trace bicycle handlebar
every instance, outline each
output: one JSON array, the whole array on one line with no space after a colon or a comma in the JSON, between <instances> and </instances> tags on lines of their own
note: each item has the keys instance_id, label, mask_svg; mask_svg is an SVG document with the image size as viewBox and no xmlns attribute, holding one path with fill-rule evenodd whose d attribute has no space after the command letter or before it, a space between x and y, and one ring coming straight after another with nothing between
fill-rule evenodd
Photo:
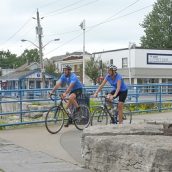
<instances>
[{"instance_id":1,"label":"bicycle handlebar","mask_svg":"<svg viewBox=\"0 0 172 172\"><path fill-rule=\"evenodd\" d=\"M56 99L51 96L57 97L60 97L61 101L63 101L68 102L66 101L70 99L67 98L64 98L63 100L62 95L61 93L59 96L58 95L54 93L50 93L49 91L50 98L52 101L56 101L54 100Z\"/></svg>"}]
</instances>

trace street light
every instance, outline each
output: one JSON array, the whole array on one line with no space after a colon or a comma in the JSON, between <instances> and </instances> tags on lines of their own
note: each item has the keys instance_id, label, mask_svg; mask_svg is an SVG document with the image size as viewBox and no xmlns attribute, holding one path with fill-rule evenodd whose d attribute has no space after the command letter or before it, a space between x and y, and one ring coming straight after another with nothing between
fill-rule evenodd
<instances>
[{"instance_id":1,"label":"street light","mask_svg":"<svg viewBox=\"0 0 172 172\"><path fill-rule=\"evenodd\" d=\"M129 54L128 66L129 74L129 83L131 86L131 49L136 47L136 44L133 42L129 42L129 48L128 46Z\"/></svg>"},{"instance_id":2,"label":"street light","mask_svg":"<svg viewBox=\"0 0 172 172\"><path fill-rule=\"evenodd\" d=\"M51 40L44 45L45 46L40 46L39 44L39 46L32 42L32 41L24 39L20 40L23 42L29 42L37 48L38 48L39 52L40 60L41 69L42 79L42 85L43 89L45 85L45 80L44 71L45 73L44 69L44 65L43 58L42 49L46 47L50 42L54 41L58 41L61 39L57 38L52 40Z\"/></svg>"},{"instance_id":3,"label":"street light","mask_svg":"<svg viewBox=\"0 0 172 172\"><path fill-rule=\"evenodd\" d=\"M59 39L55 39L51 40L45 44L42 48L44 48L51 42L55 41L59 41L61 39L57 38Z\"/></svg>"},{"instance_id":4,"label":"street light","mask_svg":"<svg viewBox=\"0 0 172 172\"><path fill-rule=\"evenodd\" d=\"M24 39L20 40L23 42L29 42L38 48L39 48L36 44L31 41Z\"/></svg>"},{"instance_id":5,"label":"street light","mask_svg":"<svg viewBox=\"0 0 172 172\"><path fill-rule=\"evenodd\" d=\"M81 24L79 25L83 31L83 84L85 84L85 18L82 23L81 21Z\"/></svg>"},{"instance_id":6,"label":"street light","mask_svg":"<svg viewBox=\"0 0 172 172\"><path fill-rule=\"evenodd\" d=\"M23 42L29 42L35 46L35 47L39 48L39 46L32 42L32 41L24 39L20 40ZM49 43L55 41L59 41L61 39L57 38L59 39L55 39L51 40L44 45L43 47L42 45L42 49L46 47Z\"/></svg>"}]
</instances>

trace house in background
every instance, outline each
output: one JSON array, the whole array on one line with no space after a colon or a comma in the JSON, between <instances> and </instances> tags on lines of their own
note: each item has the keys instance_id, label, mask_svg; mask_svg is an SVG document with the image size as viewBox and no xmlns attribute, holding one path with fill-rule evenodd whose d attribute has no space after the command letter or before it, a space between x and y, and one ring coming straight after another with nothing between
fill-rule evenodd
<instances>
[{"instance_id":1,"label":"house in background","mask_svg":"<svg viewBox=\"0 0 172 172\"><path fill-rule=\"evenodd\" d=\"M40 65L37 63L36 62L29 64L25 64L18 68L14 71L0 77L0 84L1 90L10 90L27 89L37 89L41 88L42 78L42 73L40 69ZM44 77L45 79L45 88L52 88L54 85L55 80L57 80L58 79L54 76L47 73L46 72Z\"/></svg>"},{"instance_id":2,"label":"house in background","mask_svg":"<svg viewBox=\"0 0 172 172\"><path fill-rule=\"evenodd\" d=\"M83 71L82 67L83 63L83 52L74 52L72 53L68 53L64 55L59 56L55 56L50 59L50 60L54 62L57 69L57 72L61 73L63 72L63 68L65 64L71 65L72 69L72 72L75 72L81 81L83 81L83 76L82 71ZM85 63L89 58L90 60L91 54L86 52L84 57ZM85 84L88 85L90 84L90 79L85 74L85 80L86 78Z\"/></svg>"}]
</instances>

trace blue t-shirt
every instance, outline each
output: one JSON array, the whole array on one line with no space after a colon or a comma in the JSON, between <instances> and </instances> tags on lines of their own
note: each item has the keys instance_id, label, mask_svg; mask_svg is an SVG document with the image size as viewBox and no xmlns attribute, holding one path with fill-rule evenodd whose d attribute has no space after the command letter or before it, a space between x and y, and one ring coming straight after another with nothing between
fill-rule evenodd
<instances>
[{"instance_id":1,"label":"blue t-shirt","mask_svg":"<svg viewBox=\"0 0 172 172\"><path fill-rule=\"evenodd\" d=\"M70 76L65 76L65 74L62 74L58 81L59 82L61 82L63 84L67 84L68 86L72 83L74 83L74 85L71 91L75 91L74 90L82 88L82 84L81 83L77 77L74 73L71 73Z\"/></svg>"},{"instance_id":2,"label":"blue t-shirt","mask_svg":"<svg viewBox=\"0 0 172 172\"><path fill-rule=\"evenodd\" d=\"M109 82L109 83L113 88L113 90L116 90L117 88L117 84L118 80L121 80L121 86L119 91L126 91L127 89L127 85L125 84L123 79L121 75L117 73L116 74L114 81L109 74L106 75L105 80Z\"/></svg>"}]
</instances>

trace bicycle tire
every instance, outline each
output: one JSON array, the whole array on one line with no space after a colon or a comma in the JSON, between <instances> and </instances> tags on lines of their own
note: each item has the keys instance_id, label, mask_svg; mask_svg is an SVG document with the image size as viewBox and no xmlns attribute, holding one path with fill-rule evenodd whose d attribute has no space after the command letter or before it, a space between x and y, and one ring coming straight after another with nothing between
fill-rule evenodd
<instances>
[{"instance_id":1,"label":"bicycle tire","mask_svg":"<svg viewBox=\"0 0 172 172\"><path fill-rule=\"evenodd\" d=\"M62 128L64 124L64 115L62 110L60 106L54 106L50 108L47 113L45 119L45 124L46 128L49 133L54 134L58 133Z\"/></svg>"},{"instance_id":2,"label":"bicycle tire","mask_svg":"<svg viewBox=\"0 0 172 172\"><path fill-rule=\"evenodd\" d=\"M74 114L74 123L75 127L79 130L83 130L83 129L88 127L90 123L90 113L89 108L85 105L80 105L80 107L79 111Z\"/></svg>"},{"instance_id":3,"label":"bicycle tire","mask_svg":"<svg viewBox=\"0 0 172 172\"><path fill-rule=\"evenodd\" d=\"M133 123L132 122L132 113L130 109L130 107L129 107L125 108L125 109L123 113L123 117L126 117L123 119L129 121L129 124Z\"/></svg>"},{"instance_id":4,"label":"bicycle tire","mask_svg":"<svg viewBox=\"0 0 172 172\"><path fill-rule=\"evenodd\" d=\"M99 106L101 107L97 107L93 112L91 119L91 124L92 126L97 125L107 125L108 123L108 114L104 111L103 107Z\"/></svg>"}]
</instances>

